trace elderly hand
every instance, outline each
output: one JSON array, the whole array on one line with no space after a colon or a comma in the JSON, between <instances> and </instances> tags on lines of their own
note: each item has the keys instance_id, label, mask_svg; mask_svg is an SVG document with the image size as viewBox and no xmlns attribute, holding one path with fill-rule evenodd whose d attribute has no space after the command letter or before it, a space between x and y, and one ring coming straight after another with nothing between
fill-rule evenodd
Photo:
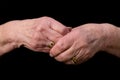
<instances>
[{"instance_id":1,"label":"elderly hand","mask_svg":"<svg viewBox=\"0 0 120 80\"><path fill-rule=\"evenodd\" d=\"M50 52L50 56L54 57L57 61L63 62L67 64L79 64L83 62L84 62L89 59L93 56L95 55L95 53L101 50L103 50L106 45L108 37L106 36L108 35L107 30L108 32L107 27L103 26L101 25L103 24L87 24L80 26L72 29L72 31L60 39L51 50Z\"/></svg>"},{"instance_id":2,"label":"elderly hand","mask_svg":"<svg viewBox=\"0 0 120 80\"><path fill-rule=\"evenodd\" d=\"M65 35L65 34L69 32L70 28L66 27L60 23L53 19L48 17L43 17L34 19L19 20L11 21L7 23L2 25L0 30L1 32L0 36L4 38L1 40L0 41L3 44L0 44L1 47L4 47L2 48L0 48L0 52L1 54L9 51L13 49L21 46L22 45L34 51L45 52L49 52L49 51L53 44L57 42L58 40L59 39ZM10 45L12 46L9 46Z\"/></svg>"}]
</instances>

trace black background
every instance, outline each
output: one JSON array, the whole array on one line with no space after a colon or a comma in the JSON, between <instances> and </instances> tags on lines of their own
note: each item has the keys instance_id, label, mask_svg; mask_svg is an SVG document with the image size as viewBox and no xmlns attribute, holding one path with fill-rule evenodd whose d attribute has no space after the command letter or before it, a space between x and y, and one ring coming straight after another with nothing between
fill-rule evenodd
<instances>
[{"instance_id":1,"label":"black background","mask_svg":"<svg viewBox=\"0 0 120 80\"><path fill-rule=\"evenodd\" d=\"M38 52L34 52L25 48L21 47L22 48L16 49L0 57L0 69L1 73L5 75L8 74L8 75L12 74L13 76L10 77L15 77L15 75L22 77L26 76L27 77L31 77L35 76L34 78L38 77L40 78L44 76L47 76L43 78L48 78L52 79L56 76L60 77L60 78L64 76L68 78L77 78L77 77L81 79L84 75L86 79L88 75L93 75L89 78L94 78L94 74L101 78L105 78L103 77L108 75L105 74L111 74L107 77L110 77L116 73L120 71L119 67L120 63L120 59L116 57L105 52L98 52L93 58L82 64L76 66L68 65L58 62L49 56L49 54L45 53ZM97 4L101 2L97 2L92 4L84 2L80 2L76 4L72 2L71 5L68 1L67 3L63 2L56 1L55 3L46 1L42 2L36 1L17 1L9 1L5 0L1 2L0 11L0 24L4 24L6 22L13 20L19 20L31 18L36 18L44 16L48 16L53 18L59 21L65 25L74 27L87 23L110 23L115 25L119 27L120 25L120 20L119 11L117 10L118 6L113 7L113 3L109 4L111 3Z\"/></svg>"}]
</instances>

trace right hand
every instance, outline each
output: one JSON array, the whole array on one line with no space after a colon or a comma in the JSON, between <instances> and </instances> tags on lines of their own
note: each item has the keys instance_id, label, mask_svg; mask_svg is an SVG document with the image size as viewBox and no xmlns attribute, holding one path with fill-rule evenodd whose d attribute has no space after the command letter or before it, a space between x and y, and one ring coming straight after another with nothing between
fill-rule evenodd
<instances>
[{"instance_id":1,"label":"right hand","mask_svg":"<svg viewBox=\"0 0 120 80\"><path fill-rule=\"evenodd\" d=\"M60 39L53 47L50 52L50 55L56 59L58 61L63 62L67 64L79 64L84 62L91 58L99 51L103 50L106 46L108 42L111 39L107 37L110 36L107 34L111 31L109 31L109 26L106 26L108 27L101 25L103 24L84 24L86 25L82 25L78 27L72 29L72 31Z\"/></svg>"}]
</instances>

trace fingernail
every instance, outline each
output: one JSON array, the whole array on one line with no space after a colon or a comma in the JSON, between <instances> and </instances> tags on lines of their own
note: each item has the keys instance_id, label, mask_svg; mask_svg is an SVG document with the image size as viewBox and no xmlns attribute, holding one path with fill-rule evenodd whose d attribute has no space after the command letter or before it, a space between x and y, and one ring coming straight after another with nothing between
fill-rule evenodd
<instances>
[{"instance_id":1,"label":"fingernail","mask_svg":"<svg viewBox=\"0 0 120 80\"><path fill-rule=\"evenodd\" d=\"M51 57L54 57L52 56L54 55L50 54Z\"/></svg>"}]
</instances>

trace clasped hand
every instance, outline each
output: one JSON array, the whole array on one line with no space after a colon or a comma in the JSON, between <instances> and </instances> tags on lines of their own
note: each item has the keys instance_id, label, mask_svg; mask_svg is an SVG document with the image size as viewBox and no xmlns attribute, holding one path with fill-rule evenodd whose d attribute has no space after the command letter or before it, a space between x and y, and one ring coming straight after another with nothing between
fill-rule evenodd
<instances>
[{"instance_id":1,"label":"clasped hand","mask_svg":"<svg viewBox=\"0 0 120 80\"><path fill-rule=\"evenodd\" d=\"M101 25L103 24L85 24L72 29L72 28L64 26L64 25L54 19L47 17L42 17L40 18L23 20L19 20L11 21L7 23L2 25L0 30L2 35L0 35L0 36L5 38L1 39L2 44L0 46L2 46L1 51L0 53L2 54L12 50L15 48L20 48L18 47L23 46L31 50L39 52L44 52L49 53L51 57L53 57L58 61L63 62L67 64L79 64L89 59L93 56L95 55L95 53L101 50L104 50L104 48L106 45L107 40L106 35L108 35L106 31L107 28L103 26Z\"/></svg>"}]
</instances>

